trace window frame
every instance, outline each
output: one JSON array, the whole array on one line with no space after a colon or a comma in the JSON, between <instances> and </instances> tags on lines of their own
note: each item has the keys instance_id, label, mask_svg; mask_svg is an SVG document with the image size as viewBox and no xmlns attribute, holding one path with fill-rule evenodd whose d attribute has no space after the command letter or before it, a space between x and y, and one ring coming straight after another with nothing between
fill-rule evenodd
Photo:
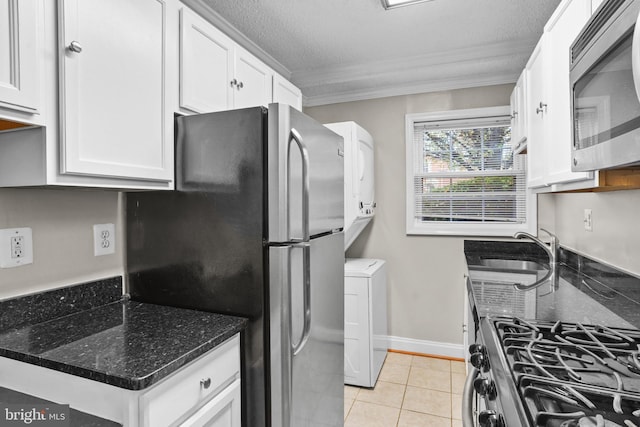
<instances>
[{"instance_id":1,"label":"window frame","mask_svg":"<svg viewBox=\"0 0 640 427\"><path fill-rule=\"evenodd\" d=\"M527 185L526 192L526 219L524 223L517 224L499 223L440 222L422 222L414 217L415 208L414 187L414 129L415 123L428 122L465 121L463 120L485 119L502 116L510 117L510 106L503 106L443 111L424 113L405 114L405 139L406 161L405 167L406 177L405 183L406 199L406 235L469 236L506 237L520 231L534 233L537 228L537 196ZM527 173L527 166L525 166L525 176Z\"/></svg>"}]
</instances>

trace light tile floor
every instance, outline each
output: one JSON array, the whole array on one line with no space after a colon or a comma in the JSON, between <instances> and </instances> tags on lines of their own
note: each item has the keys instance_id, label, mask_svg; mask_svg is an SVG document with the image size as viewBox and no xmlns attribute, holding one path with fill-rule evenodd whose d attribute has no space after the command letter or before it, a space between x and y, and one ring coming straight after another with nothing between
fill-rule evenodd
<instances>
[{"instance_id":1,"label":"light tile floor","mask_svg":"<svg viewBox=\"0 0 640 427\"><path fill-rule=\"evenodd\" d=\"M461 427L461 396L466 374L464 362L452 361L442 359L389 352L375 387L371 389L349 386L345 386L344 410L345 414L345 427Z\"/></svg>"}]
</instances>

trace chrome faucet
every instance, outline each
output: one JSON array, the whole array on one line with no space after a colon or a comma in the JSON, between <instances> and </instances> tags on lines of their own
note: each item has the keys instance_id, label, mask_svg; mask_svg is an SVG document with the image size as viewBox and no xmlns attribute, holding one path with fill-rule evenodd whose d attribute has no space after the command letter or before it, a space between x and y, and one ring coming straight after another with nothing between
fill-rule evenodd
<instances>
[{"instance_id":1,"label":"chrome faucet","mask_svg":"<svg viewBox=\"0 0 640 427\"><path fill-rule=\"evenodd\" d=\"M537 287L546 282L550 281L553 291L556 287L557 283L557 266L559 254L559 238L547 230L541 228L540 230L545 232L551 237L549 245L537 237L525 232L516 232L513 237L516 239L528 238L529 239L545 250L549 258L549 269L546 275L541 279L530 285L516 284L515 286L520 290L528 290Z\"/></svg>"}]
</instances>

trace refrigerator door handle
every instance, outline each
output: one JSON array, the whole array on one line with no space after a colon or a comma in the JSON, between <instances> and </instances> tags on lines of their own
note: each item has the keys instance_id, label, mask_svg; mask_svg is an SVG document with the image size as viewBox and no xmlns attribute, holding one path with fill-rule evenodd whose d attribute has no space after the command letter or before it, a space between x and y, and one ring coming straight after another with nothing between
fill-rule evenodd
<instances>
[{"instance_id":1,"label":"refrigerator door handle","mask_svg":"<svg viewBox=\"0 0 640 427\"><path fill-rule=\"evenodd\" d=\"M303 254L303 304L304 318L303 329L301 338L297 344L291 346L292 355L295 356L299 354L305 346L309 338L311 326L311 288L310 265L310 244L306 242L295 244L292 246L302 248ZM291 287L289 287L290 299L291 301ZM292 327L288 330L292 331Z\"/></svg>"},{"instance_id":2,"label":"refrigerator door handle","mask_svg":"<svg viewBox=\"0 0 640 427\"><path fill-rule=\"evenodd\" d=\"M291 142L295 141L301 154L302 162L302 238L301 242L308 242L310 238L310 230L309 193L310 189L309 170L309 153L301 135L295 128L291 128L290 135L288 143L287 162L286 166L287 176L290 176L290 166L289 157L291 146ZM287 209L290 213L290 198L287 192ZM296 239L292 239L292 241L297 241Z\"/></svg>"}]
</instances>

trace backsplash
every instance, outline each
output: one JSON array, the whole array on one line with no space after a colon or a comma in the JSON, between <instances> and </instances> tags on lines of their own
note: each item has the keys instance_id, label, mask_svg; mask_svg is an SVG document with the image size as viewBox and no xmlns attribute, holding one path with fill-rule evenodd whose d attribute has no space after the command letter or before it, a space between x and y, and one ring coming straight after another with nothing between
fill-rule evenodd
<instances>
[{"instance_id":1,"label":"backsplash","mask_svg":"<svg viewBox=\"0 0 640 427\"><path fill-rule=\"evenodd\" d=\"M116 191L77 189L0 189L0 228L31 227L33 234L33 264L12 268L0 269L0 300L12 297L104 278L123 275L122 203L120 194ZM114 223L116 230L116 254L95 257L93 247L93 224Z\"/></svg>"},{"instance_id":2,"label":"backsplash","mask_svg":"<svg viewBox=\"0 0 640 427\"><path fill-rule=\"evenodd\" d=\"M539 196L540 205L539 212L539 226L550 230L559 236L561 245L572 250L616 267L637 276L640 275L640 226L638 226L638 210L640 206L640 190L628 190L599 193L579 193L544 195ZM584 209L592 209L593 231L585 231L583 222Z\"/></svg>"},{"instance_id":3,"label":"backsplash","mask_svg":"<svg viewBox=\"0 0 640 427\"><path fill-rule=\"evenodd\" d=\"M49 291L24 297L0 301L0 331L27 323L38 323L53 318L60 317L86 310L102 305L121 300L123 295L122 286L122 277L115 277Z\"/></svg>"}]
</instances>

